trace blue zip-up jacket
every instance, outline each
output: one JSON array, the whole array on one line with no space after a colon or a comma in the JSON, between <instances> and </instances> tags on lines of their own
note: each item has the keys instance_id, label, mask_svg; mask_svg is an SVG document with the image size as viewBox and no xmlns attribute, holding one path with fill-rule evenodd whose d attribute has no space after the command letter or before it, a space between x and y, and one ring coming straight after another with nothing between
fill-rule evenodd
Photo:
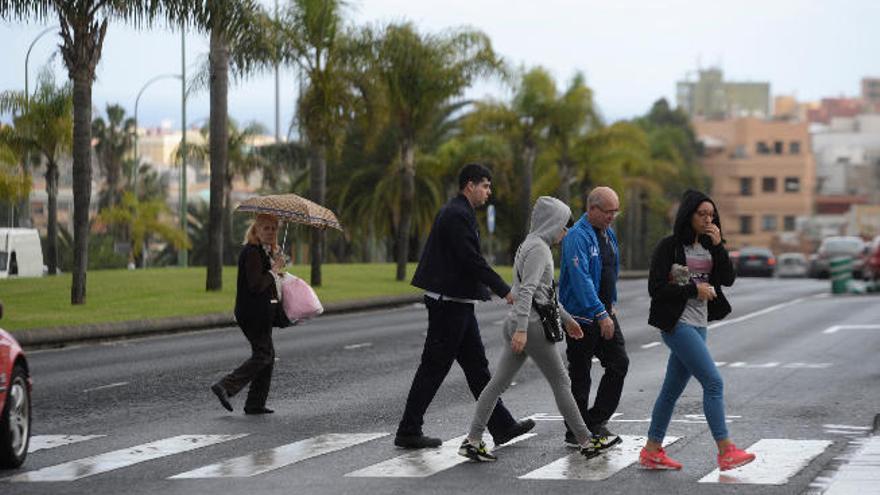
<instances>
[{"instance_id":1,"label":"blue zip-up jacket","mask_svg":"<svg viewBox=\"0 0 880 495\"><path fill-rule=\"evenodd\" d=\"M602 272L602 263L597 236L585 213L569 230L562 243L561 266L559 296L560 302L573 318L582 324L589 324L609 316L598 295L598 291ZM618 276L620 259L617 238L610 226L606 231L614 251L616 262L613 276L616 282ZM612 295L612 305L617 303L616 283Z\"/></svg>"}]
</instances>

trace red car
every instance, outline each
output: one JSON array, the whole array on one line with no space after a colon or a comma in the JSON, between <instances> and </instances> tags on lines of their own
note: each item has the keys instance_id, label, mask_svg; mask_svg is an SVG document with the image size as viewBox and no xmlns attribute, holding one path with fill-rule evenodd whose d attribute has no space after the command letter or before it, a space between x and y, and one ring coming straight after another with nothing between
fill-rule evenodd
<instances>
[{"instance_id":1,"label":"red car","mask_svg":"<svg viewBox=\"0 0 880 495\"><path fill-rule=\"evenodd\" d=\"M0 328L0 468L17 468L23 463L27 455L31 430L31 382L28 365L24 354L20 346L10 334ZM2 318L2 304L0 304L0 318Z\"/></svg>"},{"instance_id":2,"label":"red car","mask_svg":"<svg viewBox=\"0 0 880 495\"><path fill-rule=\"evenodd\" d=\"M867 280L876 280L880 279L880 236L876 236L870 244L868 249L867 256L864 266L863 271L864 278Z\"/></svg>"}]
</instances>

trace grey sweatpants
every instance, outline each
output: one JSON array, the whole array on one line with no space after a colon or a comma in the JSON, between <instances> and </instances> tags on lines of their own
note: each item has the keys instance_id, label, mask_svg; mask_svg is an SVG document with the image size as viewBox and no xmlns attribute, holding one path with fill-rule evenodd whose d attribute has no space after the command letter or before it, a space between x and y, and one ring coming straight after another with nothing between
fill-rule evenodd
<instances>
[{"instance_id":1,"label":"grey sweatpants","mask_svg":"<svg viewBox=\"0 0 880 495\"><path fill-rule=\"evenodd\" d=\"M515 354L509 345L516 325L514 321L508 319L503 328L504 338L508 345L504 346L497 368L494 372L490 381L483 390L477 402L468 437L474 439L481 438L487 422L498 399L511 383L527 357L531 357L550 384L558 409L581 445L586 445L591 436L579 411L571 391L569 377L554 343L547 340L539 323L530 323L527 330L527 340L523 353Z\"/></svg>"}]
</instances>

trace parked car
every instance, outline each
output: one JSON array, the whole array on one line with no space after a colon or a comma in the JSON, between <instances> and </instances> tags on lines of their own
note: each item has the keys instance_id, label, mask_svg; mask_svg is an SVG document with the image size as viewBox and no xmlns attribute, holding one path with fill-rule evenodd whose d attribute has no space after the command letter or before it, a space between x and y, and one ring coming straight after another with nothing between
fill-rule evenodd
<instances>
[{"instance_id":1,"label":"parked car","mask_svg":"<svg viewBox=\"0 0 880 495\"><path fill-rule=\"evenodd\" d=\"M808 261L804 254L797 252L783 253L777 257L776 275L781 278L807 277Z\"/></svg>"},{"instance_id":2,"label":"parked car","mask_svg":"<svg viewBox=\"0 0 880 495\"><path fill-rule=\"evenodd\" d=\"M847 256L853 259L852 272L854 277L861 278L865 262L865 243L860 237L854 236L832 236L824 239L817 251L815 261L812 268L811 275L821 278L827 278L830 274L830 260L836 257Z\"/></svg>"},{"instance_id":3,"label":"parked car","mask_svg":"<svg viewBox=\"0 0 880 495\"><path fill-rule=\"evenodd\" d=\"M738 276L754 276L773 277L776 265L776 258L769 249L760 247L745 247L739 250L739 255L735 267Z\"/></svg>"},{"instance_id":4,"label":"parked car","mask_svg":"<svg viewBox=\"0 0 880 495\"><path fill-rule=\"evenodd\" d=\"M31 381L27 360L20 346L10 334L0 328L0 468L16 468L22 465L27 455L31 431ZM0 319L3 311L2 303L0 303Z\"/></svg>"},{"instance_id":5,"label":"parked car","mask_svg":"<svg viewBox=\"0 0 880 495\"><path fill-rule=\"evenodd\" d=\"M863 277L867 280L876 280L880 279L880 236L876 236L868 246L868 253L863 268Z\"/></svg>"},{"instance_id":6,"label":"parked car","mask_svg":"<svg viewBox=\"0 0 880 495\"><path fill-rule=\"evenodd\" d=\"M11 276L28 277L38 277L44 274L43 256L39 234L36 229L18 228L0 228L0 278L6 278Z\"/></svg>"}]
</instances>

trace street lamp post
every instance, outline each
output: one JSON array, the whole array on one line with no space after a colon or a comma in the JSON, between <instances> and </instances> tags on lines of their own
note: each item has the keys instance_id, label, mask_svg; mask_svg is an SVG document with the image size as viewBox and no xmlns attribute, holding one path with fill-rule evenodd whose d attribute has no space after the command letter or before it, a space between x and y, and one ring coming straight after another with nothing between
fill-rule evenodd
<instances>
[{"instance_id":1,"label":"street lamp post","mask_svg":"<svg viewBox=\"0 0 880 495\"><path fill-rule=\"evenodd\" d=\"M181 37L181 106L182 117L181 121L182 131L180 150L181 149L180 189L179 194L179 217L180 227L185 236L187 232L187 169L187 148L186 103L186 69L185 46L185 36L186 30L181 28ZM178 266L183 267L187 267L188 263L188 250L183 246L178 252Z\"/></svg>"},{"instance_id":2,"label":"street lamp post","mask_svg":"<svg viewBox=\"0 0 880 495\"><path fill-rule=\"evenodd\" d=\"M140 90L136 98L134 110L135 133L134 140L134 157L135 161L133 175L133 185L132 185L135 195L137 195L137 178L139 166L138 139L138 110L140 98L146 89L155 82L164 79L176 78L177 79L182 79L181 74L163 74L152 78L145 83Z\"/></svg>"}]
</instances>

